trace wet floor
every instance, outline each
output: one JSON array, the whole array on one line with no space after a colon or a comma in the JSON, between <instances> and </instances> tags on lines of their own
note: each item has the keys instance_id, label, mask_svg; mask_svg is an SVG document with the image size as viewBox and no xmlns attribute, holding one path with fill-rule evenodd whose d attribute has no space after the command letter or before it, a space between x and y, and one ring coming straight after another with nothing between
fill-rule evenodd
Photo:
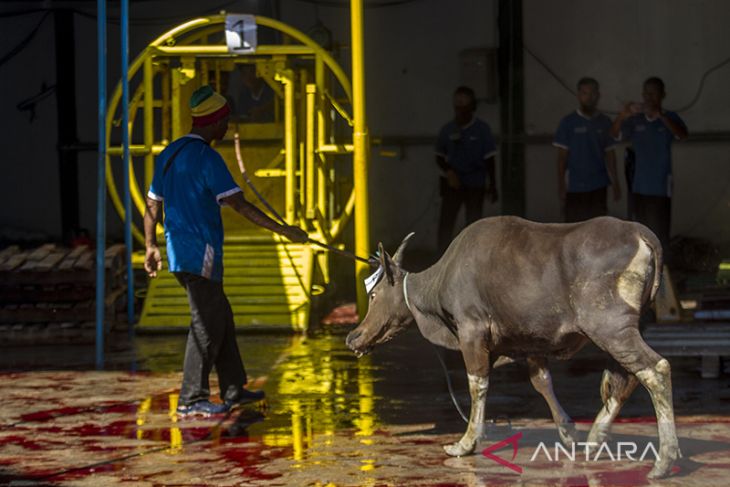
<instances>
[{"instance_id":1,"label":"wet floor","mask_svg":"<svg viewBox=\"0 0 730 487\"><path fill-rule=\"evenodd\" d=\"M138 336L130 349L121 338L111 342L105 372L93 372L93 347L17 348L0 351L0 395L0 485L142 485L146 486L199 485L367 486L394 485L648 485L646 477L654 458L651 448L658 445L652 407L647 392L638 389L624 408L612 441L599 457L555 449L557 435L543 399L530 387L525 366L518 363L495 370L489 383L487 437L480 442L478 452L506 439L502 447L491 450L493 456L446 457L440 445L457 440L465 427L449 395L443 371L433 348L413 329L358 361L343 345L347 327L322 331L308 338L286 335L244 335L237 338L254 388L264 388L268 402L244 407L225 417L193 420L174 416L185 336ZM653 485L727 485L730 481L730 382L726 373L718 379L699 379L700 358L672 358L678 433L685 458L678 463L673 477ZM584 435L600 405L599 386L601 372L608 362L598 351L588 348L571 361L552 364L556 394ZM459 355L449 351L444 357L461 407L468 410L465 374ZM627 444L637 450L627 457Z\"/></svg>"}]
</instances>

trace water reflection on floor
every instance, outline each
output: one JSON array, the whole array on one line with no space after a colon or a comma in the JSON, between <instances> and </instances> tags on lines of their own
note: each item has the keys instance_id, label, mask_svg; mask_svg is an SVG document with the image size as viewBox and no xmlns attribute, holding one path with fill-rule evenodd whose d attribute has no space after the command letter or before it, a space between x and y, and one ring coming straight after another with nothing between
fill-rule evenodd
<instances>
[{"instance_id":1,"label":"water reflection on floor","mask_svg":"<svg viewBox=\"0 0 730 487\"><path fill-rule=\"evenodd\" d=\"M186 420L175 416L185 336L138 336L130 349L120 340L109 345L107 372L88 371L93 365L93 347L10 349L0 355L0 365L4 369L0 389L0 484L49 485L483 485L533 481L553 485L643 485L650 464L632 465L541 465L520 477L479 455L460 459L447 459L439 445L457 439L464 427L449 397L442 371L430 345L414 329L359 361L344 345L345 329L323 331L308 338L283 334L238 336L238 341L253 387L265 389L268 399L265 404L249 405L224 418ZM670 485L718 485L729 466L723 460L730 452L730 424L725 420L728 386L722 381L697 381L695 360L673 360L676 404L680 425L680 443L695 462L702 462L702 472L668 481ZM488 398L489 444L518 429L533 443L557 437L544 402L529 386L524 366L518 364L494 371ZM571 361L554 365L555 391L568 412L580 420L579 429L586 430L600 403L598 388L605 359L590 348ZM642 391L636 393L621 415L640 419L618 425L618 433L647 442L656 436L649 396ZM459 402L467 409L468 402L463 367L459 354L445 354ZM515 461L527 466L530 456L523 452Z\"/></svg>"}]
</instances>

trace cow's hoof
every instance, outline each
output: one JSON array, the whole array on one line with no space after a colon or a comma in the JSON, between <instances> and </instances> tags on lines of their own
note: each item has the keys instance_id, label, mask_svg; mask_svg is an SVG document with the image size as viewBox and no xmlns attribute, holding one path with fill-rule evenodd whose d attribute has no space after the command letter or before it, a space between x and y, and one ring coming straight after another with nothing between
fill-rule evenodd
<instances>
[{"instance_id":1,"label":"cow's hoof","mask_svg":"<svg viewBox=\"0 0 730 487\"><path fill-rule=\"evenodd\" d=\"M575 429L563 429L559 430L559 436L563 445L568 448L571 449L573 445L577 443L577 437Z\"/></svg>"},{"instance_id":2,"label":"cow's hoof","mask_svg":"<svg viewBox=\"0 0 730 487\"><path fill-rule=\"evenodd\" d=\"M676 459L682 457L681 453L678 449L668 454L663 454L660 450L660 458L655 463L652 469L647 476L648 479L659 479L667 477L671 472L672 467Z\"/></svg>"},{"instance_id":3,"label":"cow's hoof","mask_svg":"<svg viewBox=\"0 0 730 487\"><path fill-rule=\"evenodd\" d=\"M468 455L474 452L475 447L475 443L470 447L464 446L460 441L448 445L444 445L443 448L449 456L458 457Z\"/></svg>"}]
</instances>

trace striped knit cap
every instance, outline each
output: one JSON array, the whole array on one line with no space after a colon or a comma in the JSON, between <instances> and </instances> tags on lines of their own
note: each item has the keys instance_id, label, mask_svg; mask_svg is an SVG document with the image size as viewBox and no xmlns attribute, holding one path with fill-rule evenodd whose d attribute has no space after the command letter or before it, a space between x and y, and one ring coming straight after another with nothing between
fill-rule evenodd
<instances>
[{"instance_id":1,"label":"striped knit cap","mask_svg":"<svg viewBox=\"0 0 730 487\"><path fill-rule=\"evenodd\" d=\"M226 99L221 95L213 90L210 85L204 85L195 91L192 95L190 100L190 104L193 123L193 126L200 127L212 124L229 115L230 109Z\"/></svg>"}]
</instances>

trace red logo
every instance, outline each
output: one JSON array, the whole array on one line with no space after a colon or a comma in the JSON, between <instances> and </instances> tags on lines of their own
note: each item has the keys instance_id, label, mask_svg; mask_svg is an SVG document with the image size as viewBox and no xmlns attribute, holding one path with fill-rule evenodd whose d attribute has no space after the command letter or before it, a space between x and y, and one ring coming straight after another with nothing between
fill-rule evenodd
<instances>
[{"instance_id":1,"label":"red logo","mask_svg":"<svg viewBox=\"0 0 730 487\"><path fill-rule=\"evenodd\" d=\"M520 474L524 471L521 467L513 463L495 455L492 452L500 449L509 444L511 444L513 449L513 454L511 460L514 460L518 451L518 442L522 437L522 432L518 432L512 436L490 446L484 449L482 453L483 456L492 460Z\"/></svg>"}]
</instances>

